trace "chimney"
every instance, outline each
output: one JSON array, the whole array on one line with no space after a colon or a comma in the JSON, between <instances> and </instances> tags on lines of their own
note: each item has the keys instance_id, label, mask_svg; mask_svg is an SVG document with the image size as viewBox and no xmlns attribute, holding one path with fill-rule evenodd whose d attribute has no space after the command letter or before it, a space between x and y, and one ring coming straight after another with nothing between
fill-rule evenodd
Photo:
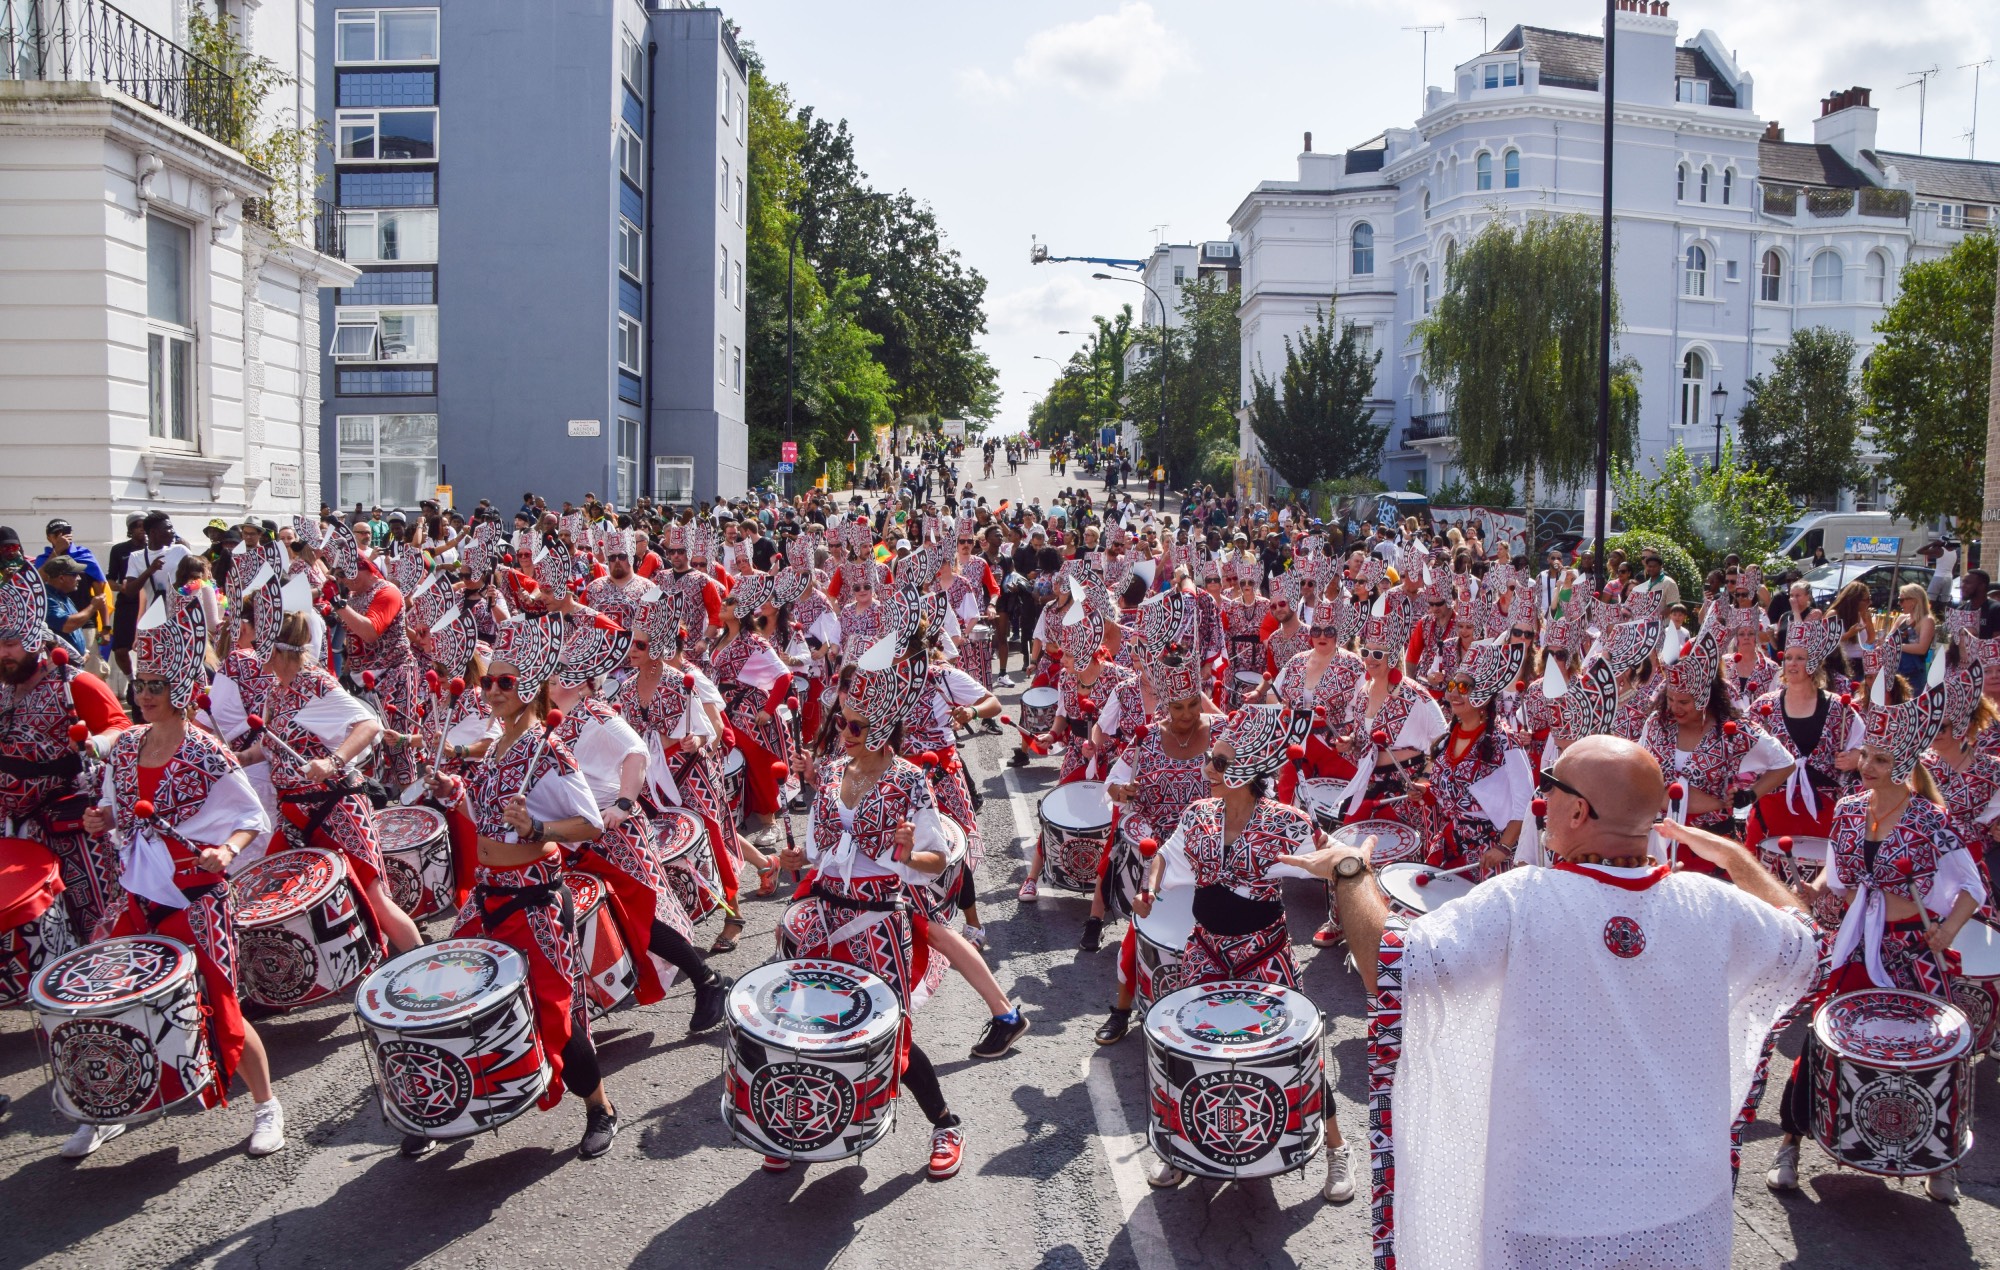
<instances>
[{"instance_id":1,"label":"chimney","mask_svg":"<svg viewBox=\"0 0 2000 1270\"><path fill-rule=\"evenodd\" d=\"M1312 152L1313 147L1312 142L1312 134L1309 130L1304 132L1303 143L1303 151L1308 153Z\"/></svg>"},{"instance_id":2,"label":"chimney","mask_svg":"<svg viewBox=\"0 0 2000 1270\"><path fill-rule=\"evenodd\" d=\"M1783 142L1785 138L1784 131L1777 120L1767 121L1767 126L1762 140L1772 142Z\"/></svg>"},{"instance_id":3,"label":"chimney","mask_svg":"<svg viewBox=\"0 0 2000 1270\"><path fill-rule=\"evenodd\" d=\"M1878 111L1870 105L1871 91L1866 87L1855 86L1829 94L1822 99L1822 113L1814 122L1814 143L1830 146L1850 164L1861 165L1860 152L1875 149Z\"/></svg>"}]
</instances>

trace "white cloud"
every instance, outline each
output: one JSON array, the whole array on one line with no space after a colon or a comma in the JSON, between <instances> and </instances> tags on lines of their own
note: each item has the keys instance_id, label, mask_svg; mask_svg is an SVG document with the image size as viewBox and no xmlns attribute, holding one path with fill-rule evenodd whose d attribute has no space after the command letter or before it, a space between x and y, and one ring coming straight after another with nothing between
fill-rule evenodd
<instances>
[{"instance_id":1,"label":"white cloud","mask_svg":"<svg viewBox=\"0 0 2000 1270\"><path fill-rule=\"evenodd\" d=\"M993 100L1012 96L1017 84L1045 84L1061 88L1081 97L1103 100L1133 100L1155 96L1170 74L1194 65L1187 43L1160 22L1151 4L1141 0L1129 0L1114 13L1102 14L1082 21L1059 24L1031 35L1013 64L1013 79L975 68L959 72L960 95L979 100Z\"/></svg>"},{"instance_id":2,"label":"white cloud","mask_svg":"<svg viewBox=\"0 0 2000 1270\"><path fill-rule=\"evenodd\" d=\"M1035 285L989 297L987 304L988 332L996 338L1043 337L1051 344L1061 343L1055 332L1061 329L1089 328L1092 315L1104 310L1102 289L1080 277L1056 274Z\"/></svg>"}]
</instances>

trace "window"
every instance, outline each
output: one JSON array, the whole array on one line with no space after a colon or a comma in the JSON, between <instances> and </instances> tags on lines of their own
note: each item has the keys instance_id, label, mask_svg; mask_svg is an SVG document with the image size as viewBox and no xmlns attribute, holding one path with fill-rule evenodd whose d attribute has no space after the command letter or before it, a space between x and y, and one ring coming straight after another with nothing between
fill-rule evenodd
<instances>
[{"instance_id":1,"label":"window","mask_svg":"<svg viewBox=\"0 0 2000 1270\"><path fill-rule=\"evenodd\" d=\"M1712 174L1712 169L1704 164L1700 174L1698 192L1698 201L1706 204L1709 200L1710 185Z\"/></svg>"},{"instance_id":2,"label":"window","mask_svg":"<svg viewBox=\"0 0 2000 1270\"><path fill-rule=\"evenodd\" d=\"M621 30L621 71L624 79L635 95L644 98L644 52L640 41L628 30Z\"/></svg>"},{"instance_id":3,"label":"window","mask_svg":"<svg viewBox=\"0 0 2000 1270\"><path fill-rule=\"evenodd\" d=\"M730 293L730 262L728 248L724 246L719 249L718 274L721 294L726 300Z\"/></svg>"},{"instance_id":4,"label":"window","mask_svg":"<svg viewBox=\"0 0 2000 1270\"><path fill-rule=\"evenodd\" d=\"M642 231L629 220L620 216L618 230L618 261L620 269L636 280L642 278Z\"/></svg>"},{"instance_id":5,"label":"window","mask_svg":"<svg viewBox=\"0 0 2000 1270\"><path fill-rule=\"evenodd\" d=\"M1499 87L1499 64L1489 64L1484 67L1483 82L1483 87L1489 89Z\"/></svg>"},{"instance_id":6,"label":"window","mask_svg":"<svg viewBox=\"0 0 2000 1270\"><path fill-rule=\"evenodd\" d=\"M736 100L736 138L740 143L747 139L747 110L743 95L738 94Z\"/></svg>"},{"instance_id":7,"label":"window","mask_svg":"<svg viewBox=\"0 0 2000 1270\"><path fill-rule=\"evenodd\" d=\"M1706 105L1709 101L1709 84L1706 80L1684 77L1677 80L1677 100L1684 103Z\"/></svg>"},{"instance_id":8,"label":"window","mask_svg":"<svg viewBox=\"0 0 2000 1270\"><path fill-rule=\"evenodd\" d=\"M1722 174L1721 189L1721 203L1726 206L1732 205L1733 189L1733 169L1725 169Z\"/></svg>"},{"instance_id":9,"label":"window","mask_svg":"<svg viewBox=\"0 0 2000 1270\"><path fill-rule=\"evenodd\" d=\"M1682 295L1701 299L1708 295L1708 276L1709 270L1708 253L1703 246L1696 244L1689 247L1686 252Z\"/></svg>"},{"instance_id":10,"label":"window","mask_svg":"<svg viewBox=\"0 0 2000 1270\"><path fill-rule=\"evenodd\" d=\"M1426 266L1418 265L1415 271L1414 288L1417 311L1420 315L1429 314L1432 306L1432 294L1430 273Z\"/></svg>"},{"instance_id":11,"label":"window","mask_svg":"<svg viewBox=\"0 0 2000 1270\"><path fill-rule=\"evenodd\" d=\"M1836 303L1842 300L1842 286L1843 264L1837 252L1829 249L1822 251L1814 257L1811 264L1810 287L1810 301L1814 303Z\"/></svg>"},{"instance_id":12,"label":"window","mask_svg":"<svg viewBox=\"0 0 2000 1270\"><path fill-rule=\"evenodd\" d=\"M343 257L351 263L435 263L438 258L438 212L433 209L385 209L381 210L343 210L340 215Z\"/></svg>"},{"instance_id":13,"label":"window","mask_svg":"<svg viewBox=\"0 0 2000 1270\"><path fill-rule=\"evenodd\" d=\"M341 64L419 62L437 62L439 55L439 11L435 9L388 9L384 10L341 10L336 15L337 30L336 61Z\"/></svg>"},{"instance_id":14,"label":"window","mask_svg":"<svg viewBox=\"0 0 2000 1270\"><path fill-rule=\"evenodd\" d=\"M1887 258L1881 250L1870 252L1866 259L1864 274L1864 300L1875 303L1884 303L1886 296Z\"/></svg>"},{"instance_id":15,"label":"window","mask_svg":"<svg viewBox=\"0 0 2000 1270\"><path fill-rule=\"evenodd\" d=\"M1502 65L1501 72L1501 78L1502 86L1514 86L1518 85L1519 68L1516 63L1507 63Z\"/></svg>"},{"instance_id":16,"label":"window","mask_svg":"<svg viewBox=\"0 0 2000 1270\"><path fill-rule=\"evenodd\" d=\"M1482 152L1475 157L1475 178L1476 190L1487 191L1493 189L1493 166L1492 155L1488 152Z\"/></svg>"},{"instance_id":17,"label":"window","mask_svg":"<svg viewBox=\"0 0 2000 1270\"><path fill-rule=\"evenodd\" d=\"M1760 272L1760 300L1773 303L1780 302L1783 296L1783 259L1777 250L1768 250L1762 258Z\"/></svg>"},{"instance_id":18,"label":"window","mask_svg":"<svg viewBox=\"0 0 2000 1270\"><path fill-rule=\"evenodd\" d=\"M1503 162L1504 186L1509 189L1520 188L1520 155L1518 150L1510 149L1504 153Z\"/></svg>"},{"instance_id":19,"label":"window","mask_svg":"<svg viewBox=\"0 0 2000 1270\"><path fill-rule=\"evenodd\" d=\"M1182 286L1185 282L1185 267L1181 265L1175 265L1173 268L1173 284Z\"/></svg>"},{"instance_id":20,"label":"window","mask_svg":"<svg viewBox=\"0 0 2000 1270\"><path fill-rule=\"evenodd\" d=\"M732 104L734 97L732 82L726 71L720 75L720 103L721 117L725 123L732 122Z\"/></svg>"},{"instance_id":21,"label":"window","mask_svg":"<svg viewBox=\"0 0 2000 1270\"><path fill-rule=\"evenodd\" d=\"M1344 324L1344 333L1351 335L1356 353L1363 358L1368 357L1372 351L1374 332L1374 326L1350 322Z\"/></svg>"},{"instance_id":22,"label":"window","mask_svg":"<svg viewBox=\"0 0 2000 1270\"><path fill-rule=\"evenodd\" d=\"M727 342L726 337L718 336L717 345L717 371L718 383L726 386L728 381L727 366Z\"/></svg>"},{"instance_id":23,"label":"window","mask_svg":"<svg viewBox=\"0 0 2000 1270\"><path fill-rule=\"evenodd\" d=\"M739 260L733 264L733 274L734 300L737 308L742 308L744 301L744 264Z\"/></svg>"},{"instance_id":24,"label":"window","mask_svg":"<svg viewBox=\"0 0 2000 1270\"><path fill-rule=\"evenodd\" d=\"M618 442L615 498L617 506L630 508L636 500L640 452L640 425L638 421L621 417L616 421Z\"/></svg>"},{"instance_id":25,"label":"window","mask_svg":"<svg viewBox=\"0 0 2000 1270\"><path fill-rule=\"evenodd\" d=\"M694 459L690 456L655 456L653 478L654 485L653 496L658 501L671 504L691 504L694 500Z\"/></svg>"},{"instance_id":26,"label":"window","mask_svg":"<svg viewBox=\"0 0 2000 1270\"><path fill-rule=\"evenodd\" d=\"M1372 275L1374 268L1373 226L1364 222L1356 225L1352 232L1351 247L1351 273L1356 276Z\"/></svg>"},{"instance_id":27,"label":"window","mask_svg":"<svg viewBox=\"0 0 2000 1270\"><path fill-rule=\"evenodd\" d=\"M188 227L161 217L147 216L147 279L149 436L188 443L194 442L195 356L192 295L193 235Z\"/></svg>"},{"instance_id":28,"label":"window","mask_svg":"<svg viewBox=\"0 0 2000 1270\"><path fill-rule=\"evenodd\" d=\"M341 110L336 113L338 136L337 161L377 163L432 162L438 158L438 111L435 107L387 110Z\"/></svg>"},{"instance_id":29,"label":"window","mask_svg":"<svg viewBox=\"0 0 2000 1270\"><path fill-rule=\"evenodd\" d=\"M1684 427L1695 427L1701 424L1709 388L1707 381L1707 369L1705 357L1699 350L1689 350L1684 358L1677 424Z\"/></svg>"},{"instance_id":30,"label":"window","mask_svg":"<svg viewBox=\"0 0 2000 1270\"><path fill-rule=\"evenodd\" d=\"M722 208L726 211L731 208L731 166L728 159L721 159L720 187L720 200Z\"/></svg>"},{"instance_id":31,"label":"window","mask_svg":"<svg viewBox=\"0 0 2000 1270\"><path fill-rule=\"evenodd\" d=\"M617 320L617 354L619 367L634 374L642 374L643 354L642 325L638 320L620 313Z\"/></svg>"},{"instance_id":32,"label":"window","mask_svg":"<svg viewBox=\"0 0 2000 1270\"><path fill-rule=\"evenodd\" d=\"M338 362L436 362L438 358L438 310L434 307L402 309L337 307L335 311L335 332L328 353Z\"/></svg>"},{"instance_id":33,"label":"window","mask_svg":"<svg viewBox=\"0 0 2000 1270\"><path fill-rule=\"evenodd\" d=\"M1430 190L1427 187L1422 194L1422 214L1427 220L1431 214L1432 199Z\"/></svg>"},{"instance_id":34,"label":"window","mask_svg":"<svg viewBox=\"0 0 2000 1270\"><path fill-rule=\"evenodd\" d=\"M644 149L638 134L628 125L621 121L619 127L618 158L621 175L636 188L645 189L644 168Z\"/></svg>"},{"instance_id":35,"label":"window","mask_svg":"<svg viewBox=\"0 0 2000 1270\"><path fill-rule=\"evenodd\" d=\"M744 180L740 175L735 180L735 196L736 218L738 224L742 224L746 214L746 204Z\"/></svg>"},{"instance_id":36,"label":"window","mask_svg":"<svg viewBox=\"0 0 2000 1270\"><path fill-rule=\"evenodd\" d=\"M380 504L385 507L415 508L421 500L434 497L438 480L438 416L434 414L393 414L385 415L340 416L337 421L337 503L343 506Z\"/></svg>"},{"instance_id":37,"label":"window","mask_svg":"<svg viewBox=\"0 0 2000 1270\"><path fill-rule=\"evenodd\" d=\"M1688 170L1685 164L1677 165L1676 176L1676 200L1685 202L1687 176Z\"/></svg>"},{"instance_id":38,"label":"window","mask_svg":"<svg viewBox=\"0 0 2000 1270\"><path fill-rule=\"evenodd\" d=\"M741 347L737 346L732 349L731 365L732 369L731 380L733 388L740 393L743 387L743 356Z\"/></svg>"}]
</instances>

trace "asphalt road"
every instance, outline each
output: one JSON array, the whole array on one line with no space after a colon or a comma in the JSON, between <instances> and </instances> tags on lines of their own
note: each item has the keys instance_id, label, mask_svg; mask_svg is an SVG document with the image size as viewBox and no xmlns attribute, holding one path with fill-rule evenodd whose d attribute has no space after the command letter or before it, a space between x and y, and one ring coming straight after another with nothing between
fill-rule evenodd
<instances>
[{"instance_id":1,"label":"asphalt road","mask_svg":"<svg viewBox=\"0 0 2000 1270\"><path fill-rule=\"evenodd\" d=\"M380 1119L350 1012L331 1006L261 1022L290 1121L290 1147L264 1161L246 1158L247 1095L227 1110L176 1116L121 1137L79 1164L54 1155L69 1126L49 1108L47 1075L25 1014L0 1015L0 1090L15 1100L0 1122L0 1266L382 1267L437 1263L457 1268L562 1265L857 1267L1363 1267L1370 1264L1366 1199L1331 1208L1317 1198L1318 1173L1245 1184L1191 1183L1165 1194L1144 1184L1145 1059L1138 1034L1107 1050L1090 1040L1114 989L1114 939L1095 956L1074 952L1086 901L1046 889L1038 905L1016 906L1036 800L1053 779L1053 760L1004 777L1005 739L978 737L966 746L986 799L980 820L989 848L980 879L992 964L1033 1023L1018 1050L998 1062L966 1057L985 1020L978 997L952 978L916 1021L967 1134L964 1172L944 1184L923 1177L929 1137L912 1104L894 1134L860 1161L763 1175L754 1154L732 1143L719 1117L721 1038L687 1036L688 991L599 1025L602 1062L626 1126L608 1156L588 1163L573 1156L584 1118L574 1099L413 1164L397 1156L397 1136ZM1808 1147L1806 1190L1780 1202L1760 1184L1777 1137L1774 1078L1762 1121L1750 1130L1738 1208L1735 1266L1900 1267L1980 1266L2000 1261L2000 1152L1983 1147L1962 1172L1967 1201L1955 1211L1926 1201L1919 1188L1833 1171ZM1325 1010L1340 1124L1358 1139L1365 1091L1364 1020L1359 982L1331 956L1305 945L1321 906L1309 883L1289 891L1308 990ZM769 957L780 903L750 900L743 947L718 964L737 973ZM980 486L990 499L1055 493L1045 465ZM1993 1063L1977 1074L1980 1138L1996 1130Z\"/></svg>"}]
</instances>

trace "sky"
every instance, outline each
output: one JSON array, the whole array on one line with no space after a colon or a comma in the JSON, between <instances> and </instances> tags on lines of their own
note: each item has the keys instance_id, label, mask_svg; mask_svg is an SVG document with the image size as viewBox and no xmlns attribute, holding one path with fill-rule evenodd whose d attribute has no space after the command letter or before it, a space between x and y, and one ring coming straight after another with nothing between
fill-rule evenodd
<instances>
[{"instance_id":1,"label":"sky","mask_svg":"<svg viewBox=\"0 0 2000 1270\"><path fill-rule=\"evenodd\" d=\"M1315 150L1340 150L1415 120L1425 79L1423 37L1408 26L1441 25L1429 38L1428 83L1449 84L1451 67L1493 47L1516 23L1601 34L1602 0L1209 0L844 0L719 0L797 102L851 123L860 164L878 189L905 189L933 206L951 244L988 280L986 348L1004 393L996 430L1019 431L1058 367L1083 341L1063 334L1146 294L1131 282L1093 281L1091 264L1029 264L1035 237L1057 255L1144 258L1156 243L1228 238L1228 217L1261 179L1293 180L1303 132L1313 132ZM1855 84L1872 88L1881 149L1917 151L1920 101L1914 71L1939 67L1927 89L1922 152L1965 158L1973 116L1974 72L1960 66L1993 57L2000 42L2000 5L1983 0L1764 0L1672 0L1682 43L1710 26L1754 78L1756 111L1806 141L1823 96ZM2000 62L1980 71L1978 158L2000 160Z\"/></svg>"}]
</instances>

